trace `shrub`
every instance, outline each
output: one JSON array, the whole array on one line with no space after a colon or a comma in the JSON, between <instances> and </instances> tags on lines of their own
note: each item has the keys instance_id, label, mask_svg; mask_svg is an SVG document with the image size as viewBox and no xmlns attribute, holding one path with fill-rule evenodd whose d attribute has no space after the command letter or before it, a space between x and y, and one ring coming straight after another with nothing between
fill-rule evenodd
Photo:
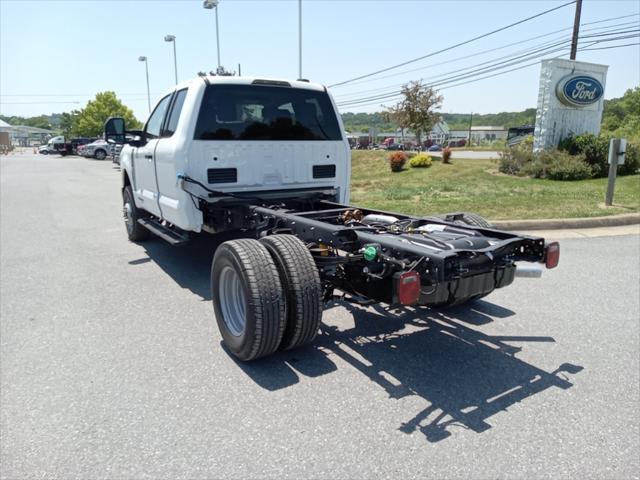
<instances>
[{"instance_id":1,"label":"shrub","mask_svg":"<svg viewBox=\"0 0 640 480\"><path fill-rule=\"evenodd\" d=\"M607 161L608 153L608 139L588 133L573 137L569 137L561 141L558 146L559 150L565 151L572 155L576 155L583 154L585 158L586 163L591 166L594 177L603 177L608 175L608 165Z\"/></svg>"},{"instance_id":2,"label":"shrub","mask_svg":"<svg viewBox=\"0 0 640 480\"><path fill-rule=\"evenodd\" d=\"M402 170L407 160L407 155L402 151L397 151L389 154L389 161L390 167L392 172L398 172Z\"/></svg>"},{"instance_id":3,"label":"shrub","mask_svg":"<svg viewBox=\"0 0 640 480\"><path fill-rule=\"evenodd\" d=\"M626 175L638 173L640 170L640 145L636 143L629 143L628 141L626 149L625 164L619 167L618 173L621 175Z\"/></svg>"},{"instance_id":4,"label":"shrub","mask_svg":"<svg viewBox=\"0 0 640 480\"><path fill-rule=\"evenodd\" d=\"M536 178L544 178L556 180L579 180L591 178L592 174L592 169L585 161L584 155L571 155L566 152L555 150L547 150L534 155L531 162L529 162L521 169L520 174L527 175Z\"/></svg>"},{"instance_id":5,"label":"shrub","mask_svg":"<svg viewBox=\"0 0 640 480\"><path fill-rule=\"evenodd\" d=\"M585 161L585 157L581 155L574 156L570 155L565 152L555 151L556 155L555 157L551 162L546 172L546 178L554 180L580 180L587 179L592 177L592 169Z\"/></svg>"},{"instance_id":6,"label":"shrub","mask_svg":"<svg viewBox=\"0 0 640 480\"><path fill-rule=\"evenodd\" d=\"M442 152L442 159L443 163L450 163L450 162L452 151L449 147L445 147Z\"/></svg>"},{"instance_id":7,"label":"shrub","mask_svg":"<svg viewBox=\"0 0 640 480\"><path fill-rule=\"evenodd\" d=\"M409 160L409 166L413 168L429 168L432 164L432 160L429 155L424 153L420 153Z\"/></svg>"},{"instance_id":8,"label":"shrub","mask_svg":"<svg viewBox=\"0 0 640 480\"><path fill-rule=\"evenodd\" d=\"M506 148L500 155L498 168L500 172L512 175L528 175L528 167L533 160L532 140L530 141L528 139L515 146L510 148Z\"/></svg>"},{"instance_id":9,"label":"shrub","mask_svg":"<svg viewBox=\"0 0 640 480\"><path fill-rule=\"evenodd\" d=\"M608 176L609 166L608 162L609 142L609 138L603 135L597 136L589 133L573 137L569 137L561 141L558 148L573 155L584 154L586 163L592 168L592 177L604 177ZM624 175L636 174L640 166L640 150L638 145L628 142L626 150L627 153L624 164L618 167L618 175Z\"/></svg>"}]
</instances>

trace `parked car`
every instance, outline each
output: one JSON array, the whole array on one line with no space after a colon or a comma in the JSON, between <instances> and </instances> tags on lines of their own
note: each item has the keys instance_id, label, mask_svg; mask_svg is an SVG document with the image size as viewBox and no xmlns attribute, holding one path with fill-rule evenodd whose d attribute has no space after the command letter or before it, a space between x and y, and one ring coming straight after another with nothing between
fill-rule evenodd
<instances>
[{"instance_id":1,"label":"parked car","mask_svg":"<svg viewBox=\"0 0 640 480\"><path fill-rule=\"evenodd\" d=\"M84 146L91 143L96 141L97 139L94 137L76 137L78 138L74 138L70 141L72 149L73 154L74 154L78 155L79 153L80 148L78 147Z\"/></svg>"},{"instance_id":2,"label":"parked car","mask_svg":"<svg viewBox=\"0 0 640 480\"><path fill-rule=\"evenodd\" d=\"M86 145L82 150L82 156L87 157L95 158L98 160L103 160L109 155L111 147L104 139L99 139L95 141Z\"/></svg>"},{"instance_id":3,"label":"parked car","mask_svg":"<svg viewBox=\"0 0 640 480\"><path fill-rule=\"evenodd\" d=\"M38 153L40 154L47 155L50 153L49 150L49 146L46 144L38 147Z\"/></svg>"},{"instance_id":4,"label":"parked car","mask_svg":"<svg viewBox=\"0 0 640 480\"><path fill-rule=\"evenodd\" d=\"M433 152L437 152L442 151L442 146L438 144L432 144L428 149L428 151Z\"/></svg>"},{"instance_id":5,"label":"parked car","mask_svg":"<svg viewBox=\"0 0 640 480\"><path fill-rule=\"evenodd\" d=\"M404 151L405 149L405 145L400 143L401 144L397 144L393 143L388 145L387 150L393 151L394 150L399 150Z\"/></svg>"}]
</instances>

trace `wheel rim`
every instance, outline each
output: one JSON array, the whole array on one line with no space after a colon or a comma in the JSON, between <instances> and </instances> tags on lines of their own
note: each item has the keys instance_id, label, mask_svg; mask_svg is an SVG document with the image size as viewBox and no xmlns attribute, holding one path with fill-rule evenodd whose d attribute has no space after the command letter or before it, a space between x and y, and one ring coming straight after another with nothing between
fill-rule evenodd
<instances>
[{"instance_id":1,"label":"wheel rim","mask_svg":"<svg viewBox=\"0 0 640 480\"><path fill-rule=\"evenodd\" d=\"M124 202L123 209L123 213L127 230L130 231L133 227L134 223L133 212L129 196L127 195Z\"/></svg>"},{"instance_id":2,"label":"wheel rim","mask_svg":"<svg viewBox=\"0 0 640 480\"><path fill-rule=\"evenodd\" d=\"M218 287L219 299L223 320L230 333L234 336L239 336L244 332L246 324L246 299L241 279L237 272L231 266L225 266L220 274Z\"/></svg>"},{"instance_id":3,"label":"wheel rim","mask_svg":"<svg viewBox=\"0 0 640 480\"><path fill-rule=\"evenodd\" d=\"M96 158L100 160L104 160L102 159L106 158L106 154L103 151L99 150L96 154Z\"/></svg>"}]
</instances>

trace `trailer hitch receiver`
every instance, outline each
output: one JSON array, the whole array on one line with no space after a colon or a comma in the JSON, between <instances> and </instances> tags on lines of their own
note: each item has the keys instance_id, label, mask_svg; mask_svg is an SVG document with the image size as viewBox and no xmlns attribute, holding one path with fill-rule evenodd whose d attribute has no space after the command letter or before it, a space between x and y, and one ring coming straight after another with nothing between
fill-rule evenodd
<instances>
[{"instance_id":1,"label":"trailer hitch receiver","mask_svg":"<svg viewBox=\"0 0 640 480\"><path fill-rule=\"evenodd\" d=\"M414 271L408 271L404 272L396 272L393 276L393 289L394 287L393 299L395 304L409 305L413 305L417 303L420 297L421 283L419 272Z\"/></svg>"}]
</instances>

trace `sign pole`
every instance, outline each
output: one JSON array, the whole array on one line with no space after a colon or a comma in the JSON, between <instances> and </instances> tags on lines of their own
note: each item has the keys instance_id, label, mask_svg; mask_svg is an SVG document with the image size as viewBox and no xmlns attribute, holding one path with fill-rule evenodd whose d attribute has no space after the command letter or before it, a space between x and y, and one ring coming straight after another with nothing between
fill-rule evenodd
<instances>
[{"instance_id":1,"label":"sign pole","mask_svg":"<svg viewBox=\"0 0 640 480\"><path fill-rule=\"evenodd\" d=\"M608 183L605 201L606 206L612 206L615 183L617 173L618 159L619 150L620 144L620 139L614 138L610 142L609 154L608 159L610 166L609 168Z\"/></svg>"}]
</instances>

